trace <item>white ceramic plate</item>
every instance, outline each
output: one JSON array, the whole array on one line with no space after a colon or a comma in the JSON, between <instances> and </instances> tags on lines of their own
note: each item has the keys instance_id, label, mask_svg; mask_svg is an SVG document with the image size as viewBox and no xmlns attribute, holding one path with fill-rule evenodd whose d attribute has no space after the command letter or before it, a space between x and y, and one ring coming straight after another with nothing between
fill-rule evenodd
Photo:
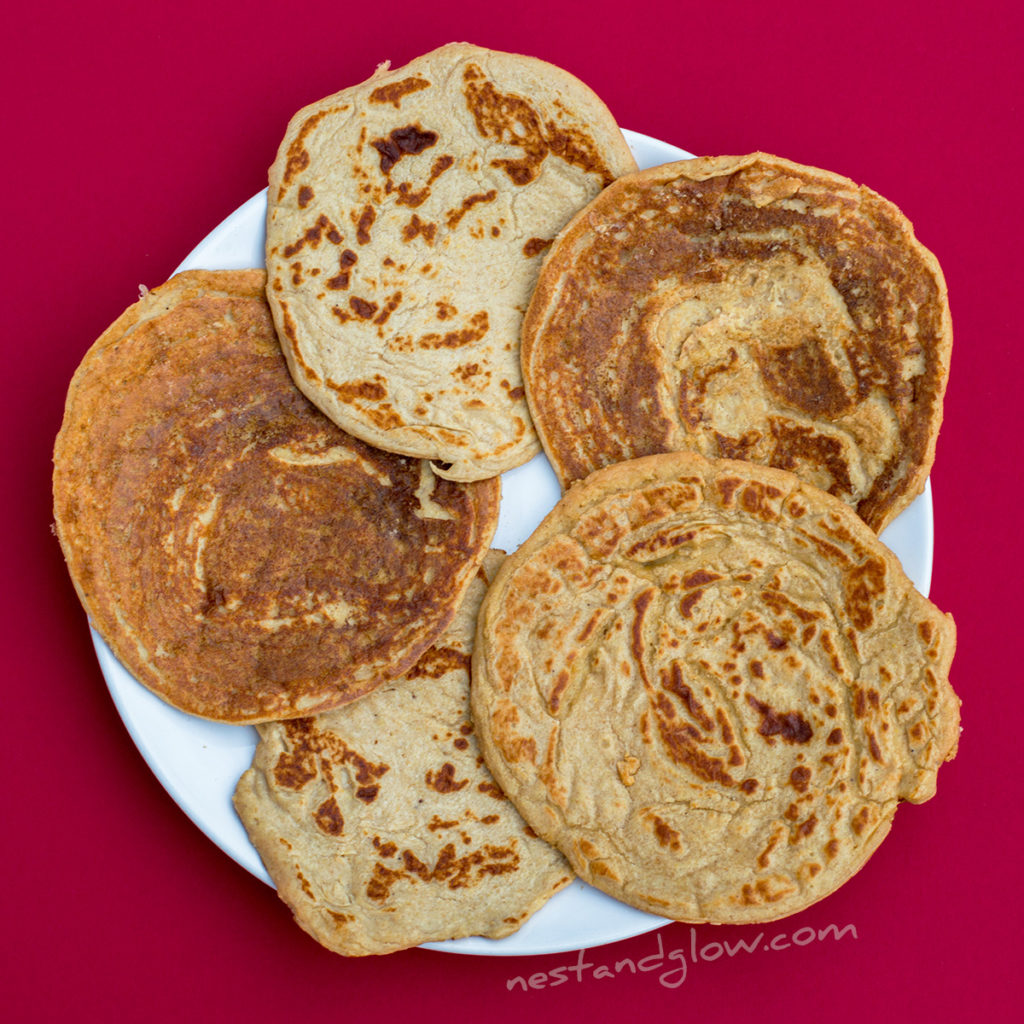
<instances>
[{"instance_id":1,"label":"white ceramic plate","mask_svg":"<svg viewBox=\"0 0 1024 1024\"><path fill-rule=\"evenodd\" d=\"M255 728L223 725L188 716L166 704L133 680L95 632L93 638L102 670L116 706L135 744L163 786L202 832L247 870L270 884L269 877L232 807L231 796L238 778L250 765L256 742ZM499 940L471 938L428 944L428 948L468 954L509 955L553 953L593 947L644 933L665 924L664 919L627 907L578 880L559 893L512 936ZM176 269L241 269L264 265L266 195L264 191L243 204L204 239ZM512 552L523 542L559 497L559 486L545 457L540 456L503 476L501 510L494 546ZM882 539L897 553L909 577L923 594L929 593L934 535L930 487L885 532ZM692 155L672 145L632 132L625 133L641 169Z\"/></svg>"}]
</instances>

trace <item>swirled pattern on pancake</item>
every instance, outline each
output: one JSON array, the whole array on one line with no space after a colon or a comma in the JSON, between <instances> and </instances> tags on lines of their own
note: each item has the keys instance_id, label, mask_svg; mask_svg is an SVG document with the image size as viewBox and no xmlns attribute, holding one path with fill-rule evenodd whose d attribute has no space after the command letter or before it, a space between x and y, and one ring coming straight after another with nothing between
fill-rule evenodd
<instances>
[{"instance_id":1,"label":"swirled pattern on pancake","mask_svg":"<svg viewBox=\"0 0 1024 1024\"><path fill-rule=\"evenodd\" d=\"M148 294L124 313L89 350L73 378L54 456L55 524L73 581L95 628L132 675L168 702L197 716L228 722L254 722L306 715L345 703L410 667L449 622L487 549L498 519L498 481L464 485L438 479L425 462L381 452L347 435L314 408L293 384L281 353L264 295L265 273L254 271L184 272Z\"/></svg>"},{"instance_id":2,"label":"swirled pattern on pancake","mask_svg":"<svg viewBox=\"0 0 1024 1024\"><path fill-rule=\"evenodd\" d=\"M911 224L893 204L837 175L763 154L682 161L623 177L594 200L563 232L547 257L523 327L522 355L527 395L536 428L563 486L617 460L685 448L712 457L743 459L791 471L851 504L878 533L922 491L935 455L953 336L943 274L934 256L915 239Z\"/></svg>"},{"instance_id":3,"label":"swirled pattern on pancake","mask_svg":"<svg viewBox=\"0 0 1024 1024\"><path fill-rule=\"evenodd\" d=\"M535 830L562 850L582 878L627 903L674 919L738 923L770 920L801 910L831 892L858 871L888 832L899 801L923 802L934 794L938 767L956 753L960 706L948 679L955 643L954 622L913 589L895 558L848 506L784 470L668 452L601 469L570 490L531 538L506 561L483 603L474 653L473 707L481 746L496 778Z\"/></svg>"}]
</instances>

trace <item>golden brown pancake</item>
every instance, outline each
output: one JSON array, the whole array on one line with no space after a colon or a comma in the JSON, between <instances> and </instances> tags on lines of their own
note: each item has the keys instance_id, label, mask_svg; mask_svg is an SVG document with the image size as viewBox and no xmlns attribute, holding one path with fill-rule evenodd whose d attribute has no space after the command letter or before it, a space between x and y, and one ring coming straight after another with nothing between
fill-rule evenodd
<instances>
[{"instance_id":1,"label":"golden brown pancake","mask_svg":"<svg viewBox=\"0 0 1024 1024\"><path fill-rule=\"evenodd\" d=\"M265 273L254 271L183 272L130 307L88 351L72 381L56 446L53 484L57 532L77 591L96 629L130 673L169 703L195 715L227 722L253 722L304 715L348 702L410 667L450 621L487 548L499 515L497 484L459 485L434 477L427 463L380 452L345 434L301 396L287 372L264 296Z\"/></svg>"},{"instance_id":2,"label":"golden brown pancake","mask_svg":"<svg viewBox=\"0 0 1024 1024\"><path fill-rule=\"evenodd\" d=\"M290 367L299 387L337 424L376 447L435 461L438 474L461 481L491 477L526 461L540 450L524 398L519 357L520 327L544 252L569 218L617 176L637 168L621 132L601 99L571 74L537 59L452 43L310 105L293 116L270 172L267 231L268 295Z\"/></svg>"},{"instance_id":3,"label":"golden brown pancake","mask_svg":"<svg viewBox=\"0 0 1024 1024\"><path fill-rule=\"evenodd\" d=\"M513 932L573 876L561 853L532 834L482 763L469 711L470 659L477 609L501 556L494 551L471 586L455 622L404 678L386 684L355 704L313 718L263 725L252 767L241 777L233 801L281 896L301 926L326 947L347 956L385 953L422 943L472 935L500 938Z\"/></svg>"},{"instance_id":4,"label":"golden brown pancake","mask_svg":"<svg viewBox=\"0 0 1024 1024\"><path fill-rule=\"evenodd\" d=\"M682 449L785 468L850 503L878 533L922 491L932 464L949 368L952 335L945 283L936 259L915 239L911 224L892 203L838 175L759 153L744 157L703 158L664 165L618 180L571 222L546 259L524 326L522 356L528 399L538 433L564 487L602 465L647 454Z\"/></svg>"},{"instance_id":5,"label":"golden brown pancake","mask_svg":"<svg viewBox=\"0 0 1024 1024\"><path fill-rule=\"evenodd\" d=\"M947 679L956 641L953 622L913 589L894 556L847 505L785 471L682 452L650 456L597 471L567 493L530 539L505 561L481 609L473 659L473 711L481 747L499 784L538 834L560 848L583 880L642 910L689 922L743 923L772 920L798 911L827 895L858 871L887 834L899 801L921 802L934 795L938 767L956 754L960 705Z\"/></svg>"}]
</instances>

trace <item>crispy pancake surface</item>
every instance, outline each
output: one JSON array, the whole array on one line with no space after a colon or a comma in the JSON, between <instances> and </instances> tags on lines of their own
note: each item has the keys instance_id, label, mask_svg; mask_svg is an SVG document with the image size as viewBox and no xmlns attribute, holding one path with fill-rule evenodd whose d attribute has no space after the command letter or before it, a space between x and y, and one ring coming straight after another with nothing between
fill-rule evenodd
<instances>
[{"instance_id":1,"label":"crispy pancake surface","mask_svg":"<svg viewBox=\"0 0 1024 1024\"><path fill-rule=\"evenodd\" d=\"M537 59L452 43L306 107L293 116L270 172L267 230L268 295L296 384L329 416L356 436L384 449L433 460L440 475L461 480L488 478L522 463L540 450L524 398L519 357L519 330L544 252L571 216L617 176L637 167L610 112L591 90L567 72Z\"/></svg>"},{"instance_id":2,"label":"crispy pancake surface","mask_svg":"<svg viewBox=\"0 0 1024 1024\"><path fill-rule=\"evenodd\" d=\"M937 260L915 239L911 224L892 203L838 175L759 153L743 157L702 158L665 165L618 180L571 222L546 259L524 326L522 356L528 399L537 430L564 486L604 464L681 448L788 469L851 504L878 533L923 490L934 456L949 368L952 334L945 282Z\"/></svg>"},{"instance_id":3,"label":"crispy pancake surface","mask_svg":"<svg viewBox=\"0 0 1024 1024\"><path fill-rule=\"evenodd\" d=\"M536 832L560 848L583 879L629 904L682 921L736 923L772 920L800 910L836 889L859 869L887 834L899 801L921 802L934 795L938 766L956 754L960 705L947 679L956 641L953 622L913 589L895 558L847 505L785 471L682 452L650 456L601 470L572 488L528 541L506 560L481 609L473 663L473 710L482 749L496 778Z\"/></svg>"},{"instance_id":4,"label":"crispy pancake surface","mask_svg":"<svg viewBox=\"0 0 1024 1024\"><path fill-rule=\"evenodd\" d=\"M57 532L76 588L94 626L130 673L165 700L191 714L226 722L252 722L303 715L345 703L409 668L450 621L490 542L497 521L499 492L495 481L465 486L436 478L426 462L379 452L345 434L311 405L294 386L281 353L264 295L265 273L255 271L183 272L128 309L88 351L70 385L63 424L56 442L53 484Z\"/></svg>"},{"instance_id":5,"label":"crispy pancake surface","mask_svg":"<svg viewBox=\"0 0 1024 1024\"><path fill-rule=\"evenodd\" d=\"M482 763L469 711L470 657L478 606L502 554L493 551L470 588L455 621L405 678L387 683L355 704L313 718L263 725L252 767L240 779L233 801L282 898L306 931L328 948L347 956L385 953L426 942L473 935L500 937L511 933L573 877L570 867L558 851L532 834Z\"/></svg>"}]
</instances>

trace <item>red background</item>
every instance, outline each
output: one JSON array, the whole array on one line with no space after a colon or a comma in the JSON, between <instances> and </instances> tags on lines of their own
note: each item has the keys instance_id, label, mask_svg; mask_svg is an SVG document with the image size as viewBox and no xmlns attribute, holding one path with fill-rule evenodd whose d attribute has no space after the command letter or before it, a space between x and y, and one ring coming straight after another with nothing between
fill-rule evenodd
<instances>
[{"instance_id":1,"label":"red background","mask_svg":"<svg viewBox=\"0 0 1024 1024\"><path fill-rule=\"evenodd\" d=\"M723 1020L1019 1019L1020 809L1019 595L1020 304L1022 18L1017 0L952 5L865 0L857 4L579 3L527 0L500 6L454 0L428 5L185 0L172 4L18 4L5 18L3 147L4 437L9 486L3 501L4 765L2 872L5 882L0 1002L10 1020L226 1021L410 1015L429 1021L470 1014L497 1021L591 1012L598 1021L658 1016ZM597 978L593 967L553 988L508 992L505 981L577 962L572 954L513 959L467 957L422 950L350 962L326 952L296 928L275 896L205 839L163 791L133 746L108 696L51 528L50 454L68 380L89 343L136 297L139 284L157 285L213 226L261 187L287 119L303 104L363 79L385 58L396 65L455 38L534 55L562 65L594 87L625 126L703 154L767 151L846 174L900 204L946 269L956 332L952 376L934 473L936 560L931 596L960 626L953 682L964 700L961 754L941 771L936 800L900 811L890 837L864 870L833 897L763 934L807 937L807 927L854 924L857 935L699 962L677 988L661 985L658 971ZM586 952L594 967L658 953L691 948L689 927L674 924L657 933ZM701 927L696 942L752 940L763 929Z\"/></svg>"}]
</instances>

